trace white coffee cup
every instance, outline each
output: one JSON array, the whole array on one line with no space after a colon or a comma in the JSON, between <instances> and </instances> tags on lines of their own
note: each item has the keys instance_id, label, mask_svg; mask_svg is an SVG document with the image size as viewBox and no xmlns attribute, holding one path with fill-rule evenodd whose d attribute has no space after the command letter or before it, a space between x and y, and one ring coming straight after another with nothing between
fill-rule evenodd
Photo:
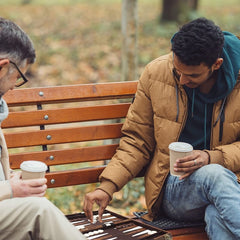
<instances>
[{"instance_id":1,"label":"white coffee cup","mask_svg":"<svg viewBox=\"0 0 240 240\"><path fill-rule=\"evenodd\" d=\"M184 174L184 172L175 172L174 169L174 164L175 164L177 159L182 158L191 154L193 150L193 149L192 145L184 142L173 142L169 145L170 161L170 171L171 175L176 176L180 176Z\"/></svg>"},{"instance_id":2,"label":"white coffee cup","mask_svg":"<svg viewBox=\"0 0 240 240\"><path fill-rule=\"evenodd\" d=\"M22 171L22 179L24 180L29 179L44 178L47 169L47 165L44 163L40 161L28 160L30 161L25 161L21 163L20 167Z\"/></svg>"}]
</instances>

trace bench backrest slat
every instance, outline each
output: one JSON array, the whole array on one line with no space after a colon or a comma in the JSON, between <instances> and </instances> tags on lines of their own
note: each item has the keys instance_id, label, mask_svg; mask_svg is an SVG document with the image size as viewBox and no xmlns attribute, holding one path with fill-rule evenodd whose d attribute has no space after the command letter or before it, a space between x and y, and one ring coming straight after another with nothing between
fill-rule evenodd
<instances>
[{"instance_id":1,"label":"bench backrest slat","mask_svg":"<svg viewBox=\"0 0 240 240\"><path fill-rule=\"evenodd\" d=\"M127 82L110 83L88 84L76 85L62 86L41 88L23 89L15 89L13 93L13 91L9 91L4 97L8 103L9 106L19 106L30 105L43 104L62 103L79 101L89 101L105 99L114 99L131 98L136 91L136 82L134 81L125 83Z\"/></svg>"},{"instance_id":2,"label":"bench backrest slat","mask_svg":"<svg viewBox=\"0 0 240 240\"><path fill-rule=\"evenodd\" d=\"M4 121L1 128L22 127L31 126L48 125L53 124L68 123L88 121L104 120L109 119L124 118L127 112L130 105L128 102L123 104L119 104L99 106L94 106L74 108L46 110L40 110L21 112L13 112L9 114L8 121Z\"/></svg>"},{"instance_id":3,"label":"bench backrest slat","mask_svg":"<svg viewBox=\"0 0 240 240\"><path fill-rule=\"evenodd\" d=\"M121 137L121 131L122 123L117 123L115 124L107 124L95 126L89 126L70 128L64 128L49 130L37 130L25 132L15 133L9 133L5 134L5 136L8 148L25 147L31 146L46 145L58 144L63 143L68 143L85 141L89 141L107 139L113 139Z\"/></svg>"},{"instance_id":4,"label":"bench backrest slat","mask_svg":"<svg viewBox=\"0 0 240 240\"><path fill-rule=\"evenodd\" d=\"M86 169L82 169L73 171L55 172L45 175L48 180L49 186L50 187L58 187L75 185L82 184L90 183L94 183L98 182L98 178L100 174L101 174L105 167L106 166L100 167Z\"/></svg>"},{"instance_id":5,"label":"bench backrest slat","mask_svg":"<svg viewBox=\"0 0 240 240\"><path fill-rule=\"evenodd\" d=\"M111 159L115 152L119 144L111 144L109 145L84 147L71 149L51 150L47 151L31 152L11 154L10 157L11 168L14 169L19 168L22 161L26 161L30 159L34 159L40 161L44 160L47 164L49 166L59 165L66 164L66 158L68 164L73 163L80 163L96 161L107 160Z\"/></svg>"}]
</instances>

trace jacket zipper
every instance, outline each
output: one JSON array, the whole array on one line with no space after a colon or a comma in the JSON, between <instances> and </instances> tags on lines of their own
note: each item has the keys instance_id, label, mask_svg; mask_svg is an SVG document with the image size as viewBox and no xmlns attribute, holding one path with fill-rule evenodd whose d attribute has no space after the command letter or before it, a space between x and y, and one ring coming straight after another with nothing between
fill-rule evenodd
<instances>
[{"instance_id":1,"label":"jacket zipper","mask_svg":"<svg viewBox=\"0 0 240 240\"><path fill-rule=\"evenodd\" d=\"M185 92L186 91L180 90L182 95L182 97L184 97L186 102L186 106L184 108L184 114L183 123L181 125L180 131L178 133L177 137L176 141L177 139L177 142L183 129L186 123L188 111L187 112L188 106L188 99Z\"/></svg>"},{"instance_id":2,"label":"jacket zipper","mask_svg":"<svg viewBox=\"0 0 240 240\"><path fill-rule=\"evenodd\" d=\"M213 137L214 125L213 127L215 120L214 119L214 115L216 111L216 102L213 106L212 116L211 131L210 146L210 151L212 149L213 145Z\"/></svg>"}]
</instances>

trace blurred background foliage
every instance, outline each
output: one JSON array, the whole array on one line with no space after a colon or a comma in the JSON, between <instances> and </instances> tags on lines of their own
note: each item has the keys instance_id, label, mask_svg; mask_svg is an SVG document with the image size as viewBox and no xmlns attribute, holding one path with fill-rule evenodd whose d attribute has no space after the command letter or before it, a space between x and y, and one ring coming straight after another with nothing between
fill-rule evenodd
<instances>
[{"instance_id":1,"label":"blurred background foliage","mask_svg":"<svg viewBox=\"0 0 240 240\"><path fill-rule=\"evenodd\" d=\"M40 86L73 84L95 82L118 81L121 79L121 0L8 0L0 0L0 16L9 18L21 26L31 37L35 45L37 56L37 60L29 72L30 77L32 80L28 86ZM140 75L146 63L159 56L168 52L170 48L169 40L173 33L176 32L179 26L174 22L159 23L162 6L162 0L138 0L138 75ZM240 32L239 19L240 21L240 7L239 0L214 0L210 1L206 0L199 0L198 12L193 12L191 17L203 16L211 18L225 30L231 31L236 34Z\"/></svg>"},{"instance_id":2,"label":"blurred background foliage","mask_svg":"<svg viewBox=\"0 0 240 240\"><path fill-rule=\"evenodd\" d=\"M121 0L0 0L0 16L11 19L24 29L32 39L36 48L37 58L36 62L28 72L28 76L31 80L27 87L38 87L43 86L120 81L121 77ZM198 0L198 11L192 11L186 18L182 17L178 22L160 21L162 10L162 0L138 0L138 77L148 62L161 55L170 52L170 38L178 29L180 24L187 19L193 19L202 16L210 18L224 30L240 35L240 7L239 0ZM140 211L145 209L144 194L144 182L142 178L131 182L115 195L109 208L121 214L129 214L133 211ZM90 185L77 186L48 190L47 197L57 205L65 214L82 211L84 194L94 189L98 184L88 184Z\"/></svg>"}]
</instances>

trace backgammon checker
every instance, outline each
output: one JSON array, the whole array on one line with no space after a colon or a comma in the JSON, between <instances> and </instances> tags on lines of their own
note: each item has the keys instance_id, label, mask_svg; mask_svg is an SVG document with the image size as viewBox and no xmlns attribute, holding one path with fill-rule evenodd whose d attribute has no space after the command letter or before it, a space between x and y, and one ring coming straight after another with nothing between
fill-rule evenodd
<instances>
[{"instance_id":1,"label":"backgammon checker","mask_svg":"<svg viewBox=\"0 0 240 240\"><path fill-rule=\"evenodd\" d=\"M105 209L102 219L102 223L98 221L98 212L94 211L93 223L90 222L86 217L84 213L79 213L75 214L67 215L66 216L73 225L82 232L85 237L89 240L126 240L130 239L135 240L145 239L147 240L151 239L158 240L168 240L172 239L171 234L163 230L147 224L142 222L137 221L133 218L128 218L124 216L115 213Z\"/></svg>"}]
</instances>

